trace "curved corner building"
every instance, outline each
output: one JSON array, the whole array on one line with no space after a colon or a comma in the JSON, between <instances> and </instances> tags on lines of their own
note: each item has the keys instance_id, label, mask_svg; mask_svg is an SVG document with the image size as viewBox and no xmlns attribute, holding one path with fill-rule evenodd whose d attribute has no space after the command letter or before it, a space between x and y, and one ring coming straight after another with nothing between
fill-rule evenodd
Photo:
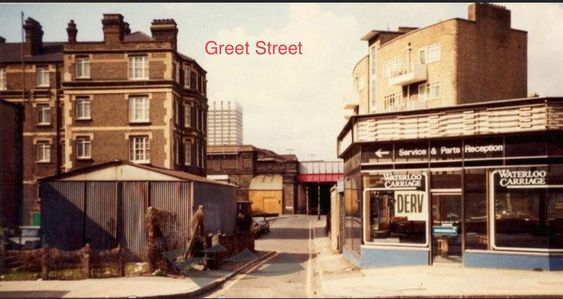
<instances>
[{"instance_id":1,"label":"curved corner building","mask_svg":"<svg viewBox=\"0 0 563 299\"><path fill-rule=\"evenodd\" d=\"M461 263L465 266L479 267L563 270L563 98L527 97L527 32L510 28L510 11L500 6L488 4L471 4L468 19L450 19L422 28L400 27L398 31L371 31L361 39L368 42L368 59L363 58L353 71L356 100L344 106L352 113L338 137L338 156L344 160L345 183L344 194L345 217L343 254L360 267L380 267L402 265L430 265L438 263Z\"/></svg>"}]
</instances>

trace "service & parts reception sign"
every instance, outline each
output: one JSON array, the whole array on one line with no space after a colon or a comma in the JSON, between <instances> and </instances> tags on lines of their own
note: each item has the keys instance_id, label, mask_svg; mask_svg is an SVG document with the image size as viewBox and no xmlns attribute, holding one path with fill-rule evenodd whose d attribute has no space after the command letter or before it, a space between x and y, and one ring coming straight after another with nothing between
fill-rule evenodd
<instances>
[{"instance_id":1,"label":"service & parts reception sign","mask_svg":"<svg viewBox=\"0 0 563 299\"><path fill-rule=\"evenodd\" d=\"M426 221L428 218L428 202L427 195L425 191L410 190L406 191L394 191L394 213L395 217L406 217L410 221Z\"/></svg>"}]
</instances>

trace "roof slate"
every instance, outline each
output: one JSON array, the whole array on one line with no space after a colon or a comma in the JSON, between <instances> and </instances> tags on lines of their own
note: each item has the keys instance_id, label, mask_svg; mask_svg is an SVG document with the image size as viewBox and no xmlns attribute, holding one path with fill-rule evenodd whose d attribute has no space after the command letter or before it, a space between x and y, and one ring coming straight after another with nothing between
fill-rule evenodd
<instances>
[{"instance_id":1,"label":"roof slate","mask_svg":"<svg viewBox=\"0 0 563 299\"><path fill-rule=\"evenodd\" d=\"M64 42L44 42L39 54L31 56L24 56L24 62L63 62L63 48ZM0 63L10 63L21 62L22 47L22 43L0 43Z\"/></svg>"}]
</instances>

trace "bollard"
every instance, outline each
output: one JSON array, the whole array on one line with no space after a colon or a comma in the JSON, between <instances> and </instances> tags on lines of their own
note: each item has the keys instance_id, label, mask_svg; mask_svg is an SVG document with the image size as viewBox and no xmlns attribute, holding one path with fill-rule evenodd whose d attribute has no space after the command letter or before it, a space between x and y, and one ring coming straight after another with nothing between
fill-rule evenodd
<instances>
[{"instance_id":1,"label":"bollard","mask_svg":"<svg viewBox=\"0 0 563 299\"><path fill-rule=\"evenodd\" d=\"M81 254L82 274L84 279L86 279L90 278L90 266L91 258L90 260L91 255L91 251L90 244L86 243L84 247L81 250Z\"/></svg>"},{"instance_id":2,"label":"bollard","mask_svg":"<svg viewBox=\"0 0 563 299\"><path fill-rule=\"evenodd\" d=\"M125 266L124 255L125 251L123 247L121 247L121 244L118 244L117 249L118 258L119 276L121 277L125 277Z\"/></svg>"},{"instance_id":3,"label":"bollard","mask_svg":"<svg viewBox=\"0 0 563 299\"><path fill-rule=\"evenodd\" d=\"M3 273L5 269L5 253L6 255L5 248L5 241L4 243L5 237L5 231L4 227L0 227L0 272Z\"/></svg>"},{"instance_id":4,"label":"bollard","mask_svg":"<svg viewBox=\"0 0 563 299\"><path fill-rule=\"evenodd\" d=\"M49 268L50 248L47 246L42 249L41 258L41 276L42 280L48 280L49 278Z\"/></svg>"}]
</instances>

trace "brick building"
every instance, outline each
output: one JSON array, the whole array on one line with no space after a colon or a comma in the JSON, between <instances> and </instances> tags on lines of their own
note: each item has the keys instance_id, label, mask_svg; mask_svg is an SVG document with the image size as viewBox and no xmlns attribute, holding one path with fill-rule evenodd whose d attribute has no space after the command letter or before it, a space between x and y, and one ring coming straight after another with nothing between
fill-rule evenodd
<instances>
[{"instance_id":1,"label":"brick building","mask_svg":"<svg viewBox=\"0 0 563 299\"><path fill-rule=\"evenodd\" d=\"M18 216L18 210L21 206L21 202L23 189L22 180L22 155L23 137L22 133L23 117L21 106L0 99L0 118L2 121L0 128L0 143L7 146L0 147L0 163L3 167L0 171L0 226L10 228L14 228L19 221Z\"/></svg>"},{"instance_id":2,"label":"brick building","mask_svg":"<svg viewBox=\"0 0 563 299\"><path fill-rule=\"evenodd\" d=\"M117 159L205 175L206 129L207 100L206 95L206 71L193 59L177 52L177 27L174 20L154 20L151 25L151 36L141 32L132 32L121 14L104 14L102 21L104 41L77 41L78 28L72 19L67 26L68 42L42 42L42 26L34 19L28 18L24 26L26 39L24 43L6 43L4 39L0 39L0 80L4 77L4 90L0 90L0 96L11 102L23 104L25 111L24 134L24 195L23 224L29 223L34 213L38 213L37 179L97 163ZM22 64L25 68L25 76L22 76ZM23 46L23 63L21 51Z\"/></svg>"},{"instance_id":3,"label":"brick building","mask_svg":"<svg viewBox=\"0 0 563 299\"><path fill-rule=\"evenodd\" d=\"M511 28L511 16L510 11L501 6L477 3L468 6L468 19L455 18L446 20L421 28L401 27L396 31L372 30L361 39L368 42L368 69L364 69L361 62L358 66L364 73L361 82L355 84L356 97L347 108L351 110L357 105L363 113L385 112L429 108L475 102L527 97L527 32ZM365 101L366 95L369 100Z\"/></svg>"},{"instance_id":4,"label":"brick building","mask_svg":"<svg viewBox=\"0 0 563 299\"><path fill-rule=\"evenodd\" d=\"M61 128L62 96L61 79L63 56L63 42L42 42L43 33L42 26L34 19L28 18L24 24L25 36L25 43L6 43L5 39L0 38L0 96L9 102L16 103L22 107L24 115L23 129L23 206L21 210L22 224L31 224L33 219L38 219L39 209L36 182L38 178L58 174L62 169L61 141L63 132Z\"/></svg>"},{"instance_id":5,"label":"brick building","mask_svg":"<svg viewBox=\"0 0 563 299\"><path fill-rule=\"evenodd\" d=\"M280 191L281 200L271 208L276 211L270 213L292 213L297 210L297 187L298 161L296 155L279 155L269 150L257 148L251 145L225 145L223 146L209 146L207 149L207 168L208 178L221 180L238 186L237 195L239 201L246 201L250 199L252 191L260 191L260 196L266 191ZM255 209L258 204L253 204ZM266 184L272 186L267 188Z\"/></svg>"}]
</instances>

